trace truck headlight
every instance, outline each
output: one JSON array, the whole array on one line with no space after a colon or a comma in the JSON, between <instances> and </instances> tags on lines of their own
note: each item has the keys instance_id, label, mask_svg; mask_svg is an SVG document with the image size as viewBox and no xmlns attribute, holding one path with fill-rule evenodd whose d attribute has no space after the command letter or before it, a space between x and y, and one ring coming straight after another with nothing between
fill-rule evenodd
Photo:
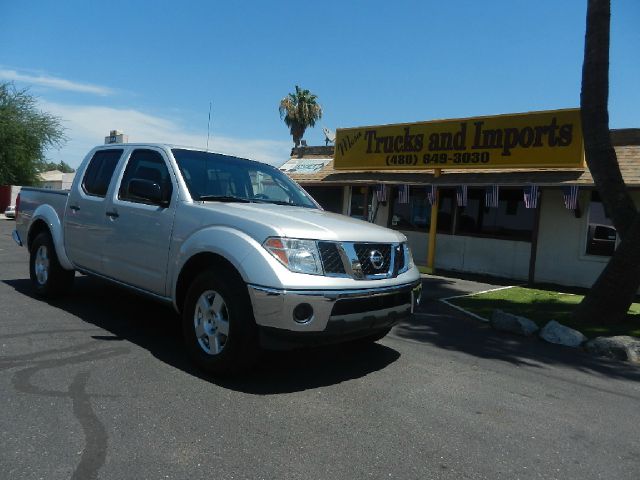
<instances>
[{"instance_id":1,"label":"truck headlight","mask_svg":"<svg viewBox=\"0 0 640 480\"><path fill-rule=\"evenodd\" d=\"M301 273L323 275L323 270L317 245L314 240L296 239L287 238L271 237L264 242L263 246L268 251L278 260L291 271Z\"/></svg>"},{"instance_id":2,"label":"truck headlight","mask_svg":"<svg viewBox=\"0 0 640 480\"><path fill-rule=\"evenodd\" d=\"M413 268L413 255L411 255L411 250L407 244L403 242L402 247L403 251L404 249L404 265L399 269L401 270L397 273L403 273L412 268Z\"/></svg>"},{"instance_id":3,"label":"truck headlight","mask_svg":"<svg viewBox=\"0 0 640 480\"><path fill-rule=\"evenodd\" d=\"M403 243L405 262L405 266L407 270L412 268L414 265L414 263L412 255L411 250L407 243Z\"/></svg>"}]
</instances>

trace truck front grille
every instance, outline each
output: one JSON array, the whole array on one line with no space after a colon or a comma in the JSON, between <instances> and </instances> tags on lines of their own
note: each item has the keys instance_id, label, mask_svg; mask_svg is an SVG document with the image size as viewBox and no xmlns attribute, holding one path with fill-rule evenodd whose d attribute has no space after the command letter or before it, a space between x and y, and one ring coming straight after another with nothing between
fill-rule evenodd
<instances>
[{"instance_id":1,"label":"truck front grille","mask_svg":"<svg viewBox=\"0 0 640 480\"><path fill-rule=\"evenodd\" d=\"M363 243L321 241L317 243L325 275L368 280L390 278L395 277L406 269L403 245L397 244Z\"/></svg>"},{"instance_id":2,"label":"truck front grille","mask_svg":"<svg viewBox=\"0 0 640 480\"><path fill-rule=\"evenodd\" d=\"M389 272L391 263L391 254L392 246L388 244L363 244L355 244L354 248L363 271L364 275L373 275L386 274ZM374 258L380 262L375 264L374 263Z\"/></svg>"},{"instance_id":3,"label":"truck front grille","mask_svg":"<svg viewBox=\"0 0 640 480\"><path fill-rule=\"evenodd\" d=\"M318 247L325 273L330 274L346 274L345 268L336 243L332 242L318 242Z\"/></svg>"}]
</instances>

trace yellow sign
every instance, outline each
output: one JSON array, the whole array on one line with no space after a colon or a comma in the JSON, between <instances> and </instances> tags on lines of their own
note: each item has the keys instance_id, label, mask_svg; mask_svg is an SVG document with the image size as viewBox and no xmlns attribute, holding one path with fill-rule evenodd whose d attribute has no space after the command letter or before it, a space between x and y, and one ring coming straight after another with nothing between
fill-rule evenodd
<instances>
[{"instance_id":1,"label":"yellow sign","mask_svg":"<svg viewBox=\"0 0 640 480\"><path fill-rule=\"evenodd\" d=\"M440 169L541 168L585 168L581 122L579 109L560 110L414 123L339 129L336 134L334 168L354 170Z\"/></svg>"}]
</instances>

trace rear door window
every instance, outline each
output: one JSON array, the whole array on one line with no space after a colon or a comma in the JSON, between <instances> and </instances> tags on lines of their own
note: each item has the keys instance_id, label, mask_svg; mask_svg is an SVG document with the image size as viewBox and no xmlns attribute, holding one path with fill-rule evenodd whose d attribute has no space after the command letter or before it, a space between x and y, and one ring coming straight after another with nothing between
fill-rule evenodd
<instances>
[{"instance_id":1,"label":"rear door window","mask_svg":"<svg viewBox=\"0 0 640 480\"><path fill-rule=\"evenodd\" d=\"M90 161L83 178L82 187L85 193L92 196L103 197L106 195L112 177L119 160L123 153L123 149L109 149L96 152Z\"/></svg>"}]
</instances>

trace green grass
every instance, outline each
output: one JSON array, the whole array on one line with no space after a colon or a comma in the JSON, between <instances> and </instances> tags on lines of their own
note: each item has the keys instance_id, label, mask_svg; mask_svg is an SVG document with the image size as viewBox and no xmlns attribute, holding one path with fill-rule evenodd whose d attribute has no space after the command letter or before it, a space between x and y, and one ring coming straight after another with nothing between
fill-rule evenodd
<instances>
[{"instance_id":1,"label":"green grass","mask_svg":"<svg viewBox=\"0 0 640 480\"><path fill-rule=\"evenodd\" d=\"M626 320L619 324L607 325L603 322L595 324L578 323L570 317L576 305L582 300L583 295L574 295L551 291L520 287L514 287L477 295L451 299L449 302L460 307L483 317L489 319L494 309L499 309L506 312L526 317L534 321L541 327L550 320L555 320L567 326L580 331L589 338L599 336L628 335L640 337L640 303L632 304Z\"/></svg>"}]
</instances>

